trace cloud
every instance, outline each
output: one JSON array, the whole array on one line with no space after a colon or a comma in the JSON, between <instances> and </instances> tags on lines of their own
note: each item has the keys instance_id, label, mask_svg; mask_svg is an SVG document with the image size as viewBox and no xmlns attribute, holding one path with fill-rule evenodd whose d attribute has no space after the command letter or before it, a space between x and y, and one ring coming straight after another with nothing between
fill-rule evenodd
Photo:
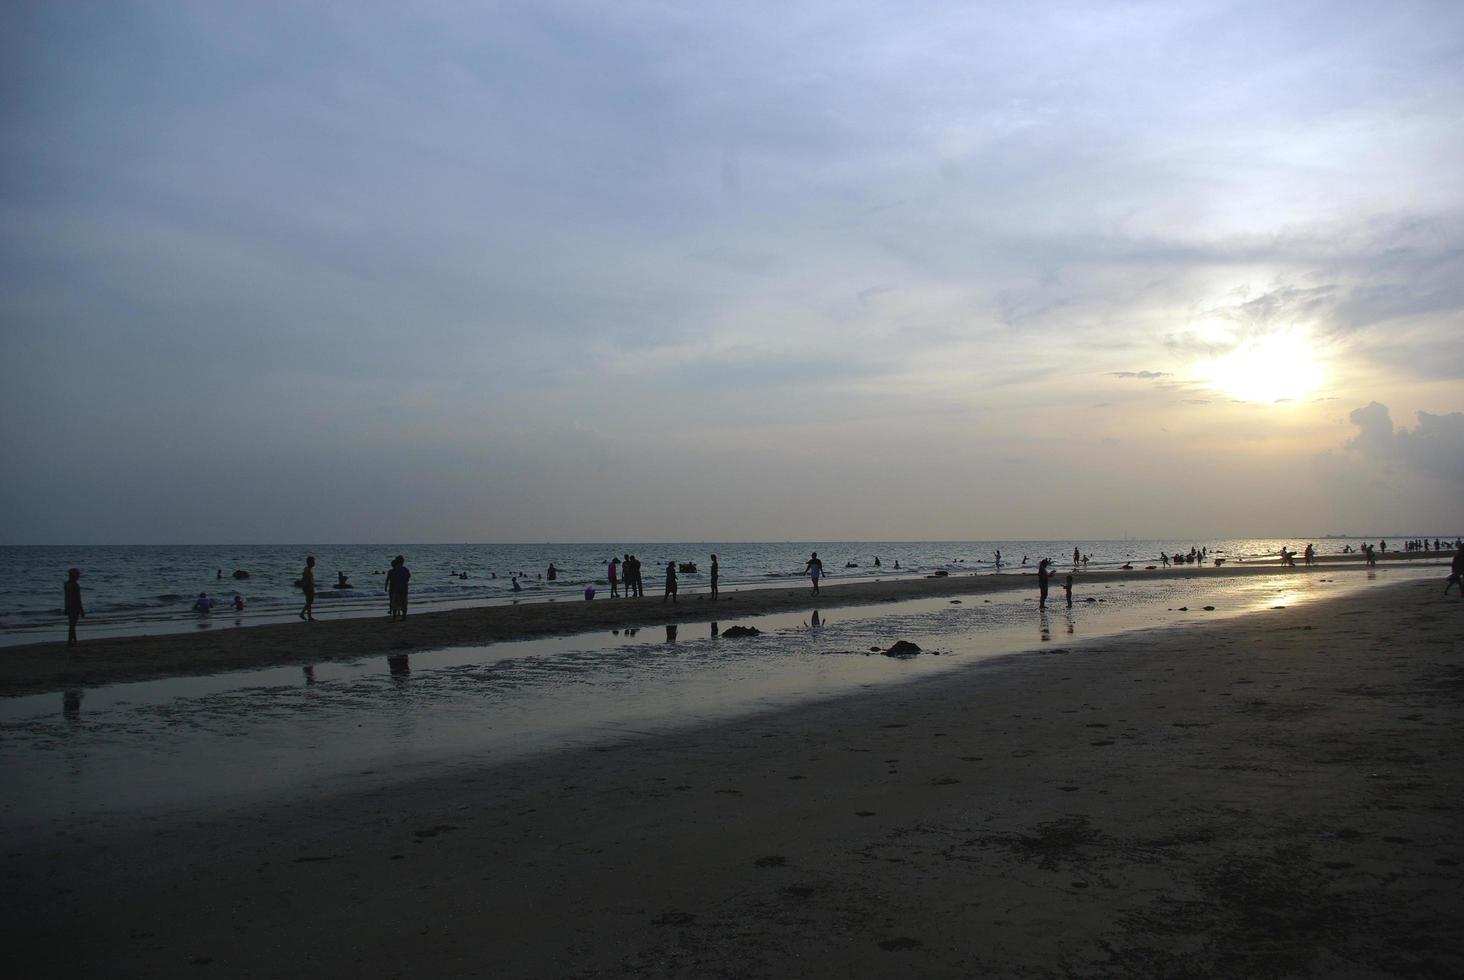
<instances>
[{"instance_id":1,"label":"cloud","mask_svg":"<svg viewBox=\"0 0 1464 980\"><path fill-rule=\"evenodd\" d=\"M1350 413L1349 419L1359 432L1345 443L1345 449L1358 455L1369 464L1420 473L1464 484L1464 411L1440 415L1417 411L1418 426L1414 428L1395 428L1387 407L1375 401Z\"/></svg>"},{"instance_id":2,"label":"cloud","mask_svg":"<svg viewBox=\"0 0 1464 980\"><path fill-rule=\"evenodd\" d=\"M1119 378L1147 380L1156 380L1172 376L1169 372L1145 370L1139 371L1116 371L1108 372L1110 376Z\"/></svg>"}]
</instances>

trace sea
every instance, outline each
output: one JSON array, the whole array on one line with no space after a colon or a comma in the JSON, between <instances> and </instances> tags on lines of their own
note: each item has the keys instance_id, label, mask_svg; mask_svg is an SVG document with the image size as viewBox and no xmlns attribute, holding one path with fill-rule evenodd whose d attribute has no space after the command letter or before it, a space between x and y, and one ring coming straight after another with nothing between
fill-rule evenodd
<instances>
[{"instance_id":1,"label":"sea","mask_svg":"<svg viewBox=\"0 0 1464 980\"><path fill-rule=\"evenodd\" d=\"M682 594L706 589L711 554L718 554L722 590L778 586L801 577L810 554L818 552L830 583L869 579L1032 570L1044 556L1070 567L1074 548L1087 557L1090 571L1158 561L1161 551L1171 555L1205 547L1210 556L1242 561L1274 557L1283 546L1300 551L1306 539L1251 538L1223 540L1009 540L915 542L867 541L479 544L334 544L134 546L0 546L0 560L10 572L0 582L0 646L37 642L63 637L62 585L69 567L81 568L88 637L190 631L206 620L212 629L274 621L295 616L303 600L297 584L309 554L317 557L317 618L382 615L386 608L384 576L394 555L402 554L412 572L411 599L413 610L538 601L583 601L587 587L608 598L607 564L612 557L634 554L641 562L648 594L659 593L668 561L696 567L677 575ZM1358 539L1316 539L1319 554L1339 553ZM217 603L206 617L193 609L201 592ZM232 609L236 594L245 602L242 614ZM549 565L556 566L555 580L548 580Z\"/></svg>"}]
</instances>

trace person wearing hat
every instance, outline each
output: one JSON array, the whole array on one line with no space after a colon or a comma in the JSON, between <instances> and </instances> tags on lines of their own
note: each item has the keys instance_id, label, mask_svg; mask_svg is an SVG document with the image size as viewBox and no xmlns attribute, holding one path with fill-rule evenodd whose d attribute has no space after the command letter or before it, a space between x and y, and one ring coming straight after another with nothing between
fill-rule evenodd
<instances>
[{"instance_id":1,"label":"person wearing hat","mask_svg":"<svg viewBox=\"0 0 1464 980\"><path fill-rule=\"evenodd\" d=\"M79 568L73 567L68 570L68 579L64 585L64 609L69 623L67 646L76 646L78 642L76 630L78 620L85 615L82 600L81 591L79 585L80 572Z\"/></svg>"},{"instance_id":2,"label":"person wearing hat","mask_svg":"<svg viewBox=\"0 0 1464 980\"><path fill-rule=\"evenodd\" d=\"M392 622L399 618L404 619L407 613L408 595L408 585L411 575L402 555L398 555L392 560L390 569L386 575L387 590L389 595L389 609Z\"/></svg>"}]
</instances>

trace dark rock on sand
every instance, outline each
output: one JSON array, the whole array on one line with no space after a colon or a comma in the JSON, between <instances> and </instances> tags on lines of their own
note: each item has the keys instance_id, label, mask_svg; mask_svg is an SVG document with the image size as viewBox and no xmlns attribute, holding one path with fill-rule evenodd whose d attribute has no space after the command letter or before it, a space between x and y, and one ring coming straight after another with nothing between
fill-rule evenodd
<instances>
[{"instance_id":1,"label":"dark rock on sand","mask_svg":"<svg viewBox=\"0 0 1464 980\"><path fill-rule=\"evenodd\" d=\"M908 657L915 656L923 651L917 644L909 641L902 640L897 642L885 651L883 651L884 655L894 657Z\"/></svg>"},{"instance_id":2,"label":"dark rock on sand","mask_svg":"<svg viewBox=\"0 0 1464 980\"><path fill-rule=\"evenodd\" d=\"M734 638L747 637L759 635L761 631L755 627L737 626L732 626L722 632L721 636L725 638Z\"/></svg>"}]
</instances>

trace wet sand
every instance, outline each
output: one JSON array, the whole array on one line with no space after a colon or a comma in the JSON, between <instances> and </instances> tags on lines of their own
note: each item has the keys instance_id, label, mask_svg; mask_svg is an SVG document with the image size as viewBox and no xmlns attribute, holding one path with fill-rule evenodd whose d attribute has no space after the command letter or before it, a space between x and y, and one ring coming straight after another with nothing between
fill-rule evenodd
<instances>
[{"instance_id":1,"label":"wet sand","mask_svg":"<svg viewBox=\"0 0 1464 980\"><path fill-rule=\"evenodd\" d=\"M72 649L59 642L0 648L0 697L145 679L290 664L306 664L587 631L646 627L681 622L714 620L733 626L739 617L809 609L811 592L806 583L796 587L726 590L714 605L704 593L685 593L677 603L663 603L659 591L633 600L598 598L590 603L570 594L559 600L413 613L404 622L390 623L386 618L323 618L316 621L230 627L228 615L215 615L208 629L151 636L87 638L85 619L80 628L83 643ZM927 596L975 595L1013 589L1037 590L1032 569L1005 573L823 584L816 605L822 609ZM1079 586L1142 579L1203 579L1272 574L1280 569L1275 561L1208 567L1078 573ZM1357 556L1337 556L1317 566L1286 571L1324 575L1361 575L1365 571ZM1053 595L1061 596L1060 578L1053 583ZM1435 565L1447 560L1433 556Z\"/></svg>"},{"instance_id":2,"label":"wet sand","mask_svg":"<svg viewBox=\"0 0 1464 980\"><path fill-rule=\"evenodd\" d=\"M18 976L518 977L889 976L1455 976L1464 974L1464 847L1460 843L1464 600L1439 598L1440 583L1414 580L1295 608L1269 610L1209 624L1058 645L903 685L649 738L633 739L346 796L305 795L279 804L105 818L59 826L48 844L8 853L3 906Z\"/></svg>"}]
</instances>

